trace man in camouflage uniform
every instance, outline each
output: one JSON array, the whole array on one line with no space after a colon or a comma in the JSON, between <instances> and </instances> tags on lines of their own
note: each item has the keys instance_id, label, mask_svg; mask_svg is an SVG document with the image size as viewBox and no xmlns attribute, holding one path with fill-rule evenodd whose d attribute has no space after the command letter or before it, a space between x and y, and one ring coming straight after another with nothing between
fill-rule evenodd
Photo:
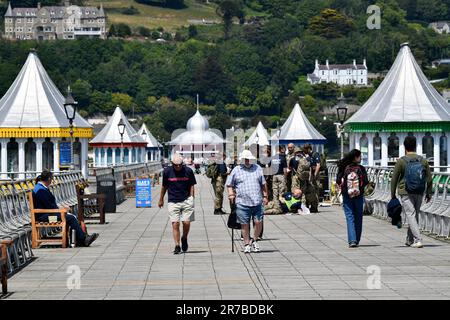
<instances>
[{"instance_id":1,"label":"man in camouflage uniform","mask_svg":"<svg viewBox=\"0 0 450 320\"><path fill-rule=\"evenodd\" d=\"M305 150L308 154L311 165L311 175L310 181L312 186L310 194L305 193L305 197L309 197L309 202L307 199L307 206L311 205L310 210L311 213L317 213L318 211L319 202L320 182L319 180L320 178L319 172L321 167L320 156L318 152L314 152L311 144L305 145Z\"/></svg>"},{"instance_id":2,"label":"man in camouflage uniform","mask_svg":"<svg viewBox=\"0 0 450 320\"><path fill-rule=\"evenodd\" d=\"M295 154L294 149L295 151L295 147L293 143L289 143L288 146L288 152L286 155L286 161L288 165L287 173L286 178L286 189L287 191L291 191L292 187L292 180L294 173L292 168L290 167L289 166L291 159L294 158Z\"/></svg>"},{"instance_id":3,"label":"man in camouflage uniform","mask_svg":"<svg viewBox=\"0 0 450 320\"><path fill-rule=\"evenodd\" d=\"M279 203L278 198L286 192L286 184L287 164L285 152L285 147L280 145L277 155L272 158L271 165L273 178L272 185L273 201L277 204Z\"/></svg>"},{"instance_id":4,"label":"man in camouflage uniform","mask_svg":"<svg viewBox=\"0 0 450 320\"><path fill-rule=\"evenodd\" d=\"M214 215L225 214L227 213L222 210L223 204L223 198L224 188L228 173L227 167L225 162L226 158L225 153L223 156L223 160L218 163L214 160L207 168L207 176L211 179L211 183L213 187L215 195L215 206Z\"/></svg>"},{"instance_id":5,"label":"man in camouflage uniform","mask_svg":"<svg viewBox=\"0 0 450 320\"><path fill-rule=\"evenodd\" d=\"M310 167L309 165L309 161L306 154L304 154L303 150L298 147L296 147L294 151L294 156L289 162L289 167L292 173L292 182L290 192L294 192L295 189L301 189L304 194L305 191L304 187L305 185L305 181L309 179L309 171Z\"/></svg>"}]
</instances>

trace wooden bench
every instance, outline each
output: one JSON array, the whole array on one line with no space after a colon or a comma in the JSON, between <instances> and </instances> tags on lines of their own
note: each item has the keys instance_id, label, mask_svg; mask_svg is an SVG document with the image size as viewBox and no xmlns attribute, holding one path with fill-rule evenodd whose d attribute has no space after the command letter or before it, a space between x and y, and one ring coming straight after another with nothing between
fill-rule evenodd
<instances>
[{"instance_id":1,"label":"wooden bench","mask_svg":"<svg viewBox=\"0 0 450 320\"><path fill-rule=\"evenodd\" d=\"M123 174L123 182L125 187L125 191L126 197L134 197L135 195L135 178L132 178L131 173L129 172Z\"/></svg>"},{"instance_id":2,"label":"wooden bench","mask_svg":"<svg viewBox=\"0 0 450 320\"><path fill-rule=\"evenodd\" d=\"M106 194L84 194L85 187L78 185L76 187L77 191L78 207L78 220L81 222L87 220L99 220L99 224L105 224L105 206Z\"/></svg>"},{"instance_id":3,"label":"wooden bench","mask_svg":"<svg viewBox=\"0 0 450 320\"><path fill-rule=\"evenodd\" d=\"M0 280L2 288L2 294L7 294L8 290L7 285L7 273L8 259L7 246L11 244L12 242L13 241L6 240L2 240L0 244L0 272L1 276Z\"/></svg>"},{"instance_id":4,"label":"wooden bench","mask_svg":"<svg viewBox=\"0 0 450 320\"><path fill-rule=\"evenodd\" d=\"M32 231L32 249L38 248L41 243L54 243L61 244L62 248L67 248L68 236L68 229L66 221L67 208L53 209L35 209L34 206L32 191L28 191L27 194L28 198L31 217ZM38 215L43 214L56 214L59 213L62 221L52 222L41 222L36 219ZM61 228L61 237L41 238L41 229L49 229Z\"/></svg>"}]
</instances>

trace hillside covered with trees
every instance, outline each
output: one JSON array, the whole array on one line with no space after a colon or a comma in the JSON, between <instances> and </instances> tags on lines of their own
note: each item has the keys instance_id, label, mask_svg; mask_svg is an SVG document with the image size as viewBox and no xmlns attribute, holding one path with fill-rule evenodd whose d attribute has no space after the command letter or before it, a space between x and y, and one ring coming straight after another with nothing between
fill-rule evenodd
<instances>
[{"instance_id":1,"label":"hillside covered with trees","mask_svg":"<svg viewBox=\"0 0 450 320\"><path fill-rule=\"evenodd\" d=\"M32 41L12 42L0 39L0 95L4 94L13 81L31 48L37 48L38 55L52 78L62 91L70 84L84 116L90 116L99 113L109 115L118 104L129 114L135 112L143 117L154 134L168 140L170 131L184 126L188 117L193 115L195 95L199 94L203 113L211 116L210 126L224 130L232 126L236 120L245 128L261 120L269 127L275 127L287 117L295 102L299 101L306 114L333 145L336 138L333 116L324 118L320 111L337 103L336 99L342 90L349 103L361 105L374 92L374 87L361 88L326 85L310 86L305 75L313 71L315 59L332 63L350 63L355 59L359 62L366 58L369 72L382 72L389 69L402 43L409 42L415 57L430 78L447 78L438 85L442 89L450 86L449 68L428 69L434 59L450 58L450 36L437 34L427 26L429 22L445 19L450 20L450 0L379 0L375 2L381 9L381 29L368 30L366 23L369 16L365 10L374 1L354 0L225 0L215 2L217 16L223 23L219 25L181 27L166 43L157 43L144 38L133 40L115 37L107 40L52 41L39 43ZM22 0L27 3L33 0Z\"/></svg>"}]
</instances>

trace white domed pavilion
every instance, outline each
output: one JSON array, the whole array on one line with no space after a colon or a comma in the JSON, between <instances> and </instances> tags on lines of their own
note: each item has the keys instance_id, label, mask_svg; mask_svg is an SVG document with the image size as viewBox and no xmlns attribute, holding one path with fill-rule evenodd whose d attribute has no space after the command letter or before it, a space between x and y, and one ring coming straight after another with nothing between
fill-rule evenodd
<instances>
[{"instance_id":1,"label":"white domed pavilion","mask_svg":"<svg viewBox=\"0 0 450 320\"><path fill-rule=\"evenodd\" d=\"M198 109L197 109L196 113L187 121L186 130L178 129L173 134L173 138L169 143L172 147L172 153L176 152L192 160L208 158L217 153L223 150L223 146L224 140L218 132L209 129L209 122L205 117L201 115Z\"/></svg>"}]
</instances>

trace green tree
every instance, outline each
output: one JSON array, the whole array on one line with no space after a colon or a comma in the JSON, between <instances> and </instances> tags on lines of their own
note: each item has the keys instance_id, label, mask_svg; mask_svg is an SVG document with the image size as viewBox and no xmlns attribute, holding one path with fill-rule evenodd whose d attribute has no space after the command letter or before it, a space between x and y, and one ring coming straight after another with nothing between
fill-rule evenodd
<instances>
[{"instance_id":1,"label":"green tree","mask_svg":"<svg viewBox=\"0 0 450 320\"><path fill-rule=\"evenodd\" d=\"M122 38L126 37L131 36L132 32L130 26L126 24L122 23L118 23L116 27L117 31L117 36Z\"/></svg>"},{"instance_id":2,"label":"green tree","mask_svg":"<svg viewBox=\"0 0 450 320\"><path fill-rule=\"evenodd\" d=\"M194 25L189 25L189 26L188 30L189 38L194 38L198 35L198 31L196 26Z\"/></svg>"},{"instance_id":3,"label":"green tree","mask_svg":"<svg viewBox=\"0 0 450 320\"><path fill-rule=\"evenodd\" d=\"M108 37L112 37L117 36L117 32L116 28L114 24L111 24L110 29L109 27Z\"/></svg>"},{"instance_id":4,"label":"green tree","mask_svg":"<svg viewBox=\"0 0 450 320\"><path fill-rule=\"evenodd\" d=\"M353 30L354 26L352 20L344 16L344 15L333 9L324 9L320 14L316 16L311 19L309 24L309 28L313 33L321 36L327 38L336 38L341 37L346 35Z\"/></svg>"},{"instance_id":5,"label":"green tree","mask_svg":"<svg viewBox=\"0 0 450 320\"><path fill-rule=\"evenodd\" d=\"M92 92L92 87L89 82L84 80L78 79L71 85L72 93L74 98L78 103L79 106L83 108L88 106L90 101L90 96Z\"/></svg>"},{"instance_id":6,"label":"green tree","mask_svg":"<svg viewBox=\"0 0 450 320\"><path fill-rule=\"evenodd\" d=\"M111 104L114 106L119 106L122 110L125 113L129 112L133 109L134 105L133 98L127 94L123 93L112 93L111 98Z\"/></svg>"},{"instance_id":7,"label":"green tree","mask_svg":"<svg viewBox=\"0 0 450 320\"><path fill-rule=\"evenodd\" d=\"M233 18L236 17L239 19L240 23L244 23L245 14L243 4L241 0L222 0L217 7L216 12L222 19L224 26L224 38L229 40L233 22Z\"/></svg>"}]
</instances>

